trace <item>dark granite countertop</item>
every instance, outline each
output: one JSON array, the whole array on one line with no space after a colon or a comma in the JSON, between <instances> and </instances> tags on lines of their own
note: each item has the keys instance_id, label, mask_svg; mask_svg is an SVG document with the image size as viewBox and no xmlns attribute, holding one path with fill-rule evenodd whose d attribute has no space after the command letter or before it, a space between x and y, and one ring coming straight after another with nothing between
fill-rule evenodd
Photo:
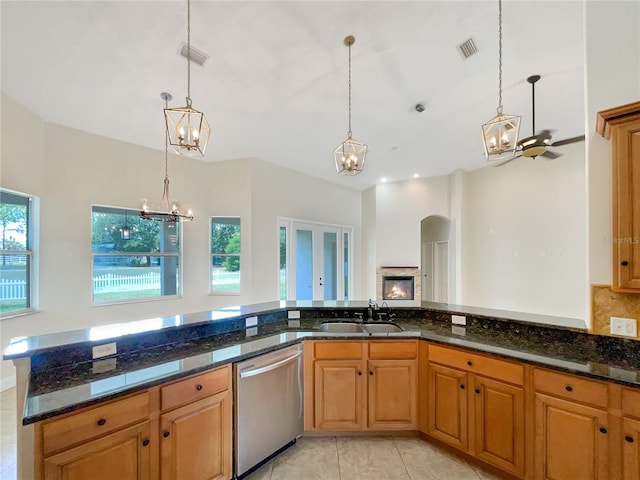
<instances>
[{"instance_id":1,"label":"dark granite countertop","mask_svg":"<svg viewBox=\"0 0 640 480\"><path fill-rule=\"evenodd\" d=\"M404 331L390 334L350 334L328 333L318 330L320 323L354 318L359 313L367 313L366 302L274 302L266 304L111 325L80 331L17 340L10 345L4 359L29 357L31 369L23 418L23 424L29 424L227 364L265 353L308 339L421 339L463 348L630 386L640 386L640 342L625 338L590 335L581 327L578 320L566 319L553 323L553 318L500 311L423 303L420 307L396 308L380 312L393 315L392 320L403 327ZM116 355L92 361L92 347L115 341L119 349ZM451 313L466 315L467 326L463 327L451 323ZM286 320L291 310L300 311L301 320ZM259 325L246 328L246 319L254 316ZM21 349L16 347L20 341L25 342Z\"/></svg>"}]
</instances>

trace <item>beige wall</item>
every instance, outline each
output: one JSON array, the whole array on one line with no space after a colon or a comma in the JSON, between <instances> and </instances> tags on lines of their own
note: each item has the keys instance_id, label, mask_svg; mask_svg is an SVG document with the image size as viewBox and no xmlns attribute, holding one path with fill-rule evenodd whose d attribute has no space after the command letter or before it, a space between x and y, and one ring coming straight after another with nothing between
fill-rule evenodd
<instances>
[{"instance_id":1,"label":"beige wall","mask_svg":"<svg viewBox=\"0 0 640 480\"><path fill-rule=\"evenodd\" d=\"M153 208L161 201L164 162L163 152L134 145L44 122L3 94L2 101L1 187L40 197L39 241L39 293L38 312L28 315L3 319L0 323L0 343L3 349L12 337L71 330L101 324L206 310L217 307L278 299L278 215L352 226L355 236L360 234L360 192L339 186L253 159L209 163L170 155L169 164L172 197L195 211L195 220L183 226L183 298L98 307L92 305L92 283L90 223L92 204L137 208L145 196ZM242 296L212 296L208 294L209 262L209 217L217 215L241 216L242 225ZM5 388L11 385L14 370L10 362L1 362L0 387ZM359 266L359 252L355 252L354 263ZM359 295L359 284L356 280L354 294ZM163 145L162 130L157 143Z\"/></svg>"}]
</instances>

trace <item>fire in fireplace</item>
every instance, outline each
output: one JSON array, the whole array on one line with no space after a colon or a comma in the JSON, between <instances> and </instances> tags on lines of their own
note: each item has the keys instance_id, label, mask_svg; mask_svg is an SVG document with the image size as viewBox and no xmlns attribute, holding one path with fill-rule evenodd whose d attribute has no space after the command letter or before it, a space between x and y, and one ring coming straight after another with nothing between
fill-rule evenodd
<instances>
[{"instance_id":1,"label":"fire in fireplace","mask_svg":"<svg viewBox=\"0 0 640 480\"><path fill-rule=\"evenodd\" d=\"M382 300L414 300L414 276L384 276L382 279Z\"/></svg>"}]
</instances>

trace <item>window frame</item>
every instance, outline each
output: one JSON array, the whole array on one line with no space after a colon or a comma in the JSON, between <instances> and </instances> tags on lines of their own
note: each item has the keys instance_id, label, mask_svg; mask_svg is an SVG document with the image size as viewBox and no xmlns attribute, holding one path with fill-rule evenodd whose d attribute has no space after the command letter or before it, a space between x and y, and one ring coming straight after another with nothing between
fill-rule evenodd
<instances>
[{"instance_id":1,"label":"window frame","mask_svg":"<svg viewBox=\"0 0 640 480\"><path fill-rule=\"evenodd\" d=\"M15 250L3 249L0 244L0 255L23 255L27 257L26 282L25 290L26 292L26 307L15 310L5 313L0 312L0 320L26 315L37 312L38 304L38 287L39 283L38 268L38 251L39 233L38 229L39 221L39 198L33 195L4 188L0 188L0 194L24 199L27 210L25 241L25 250ZM15 203L16 206L22 203Z\"/></svg>"},{"instance_id":2,"label":"window frame","mask_svg":"<svg viewBox=\"0 0 640 480\"><path fill-rule=\"evenodd\" d=\"M238 296L242 294L242 218L238 215L214 215L209 218L209 294L215 296ZM214 279L213 277L214 269L213 265L214 257L222 257L226 258L237 257L240 265L238 272L239 276L238 291L218 291L214 290ZM234 225L230 223L215 222L214 219L237 219L240 238L240 252L236 253L217 252L213 252L213 224Z\"/></svg>"},{"instance_id":3,"label":"window frame","mask_svg":"<svg viewBox=\"0 0 640 480\"><path fill-rule=\"evenodd\" d=\"M91 232L91 243L90 247L91 251L91 302L93 306L97 307L124 304L148 302L182 298L183 294L183 230L180 222L170 223L178 226L177 238L178 244L178 252L164 252L160 251L154 252L142 251L120 252L95 252L93 246L93 216L96 212L95 209L110 210L114 212L100 212L103 213L111 213L124 215L126 213L133 219L139 218L140 210L126 207L121 207L93 204L91 207L91 224L90 228ZM177 258L176 285L176 294L160 295L145 297L136 297L111 300L95 301L95 261L96 257L141 257L143 256L147 257L168 258ZM151 220L142 220L145 222L152 222L158 224L160 227L159 235L162 235L162 227L170 224L169 222L158 222ZM162 284L162 266L161 268L161 282Z\"/></svg>"}]
</instances>

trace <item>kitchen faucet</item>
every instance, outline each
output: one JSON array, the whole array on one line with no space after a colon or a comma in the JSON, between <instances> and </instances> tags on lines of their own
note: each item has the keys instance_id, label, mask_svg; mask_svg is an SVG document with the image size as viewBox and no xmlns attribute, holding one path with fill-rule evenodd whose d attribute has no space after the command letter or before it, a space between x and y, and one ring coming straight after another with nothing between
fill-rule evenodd
<instances>
[{"instance_id":1,"label":"kitchen faucet","mask_svg":"<svg viewBox=\"0 0 640 480\"><path fill-rule=\"evenodd\" d=\"M379 308L376 302L369 299L368 304L368 320L372 321L373 319L374 321L373 315L374 309L376 312Z\"/></svg>"}]
</instances>

